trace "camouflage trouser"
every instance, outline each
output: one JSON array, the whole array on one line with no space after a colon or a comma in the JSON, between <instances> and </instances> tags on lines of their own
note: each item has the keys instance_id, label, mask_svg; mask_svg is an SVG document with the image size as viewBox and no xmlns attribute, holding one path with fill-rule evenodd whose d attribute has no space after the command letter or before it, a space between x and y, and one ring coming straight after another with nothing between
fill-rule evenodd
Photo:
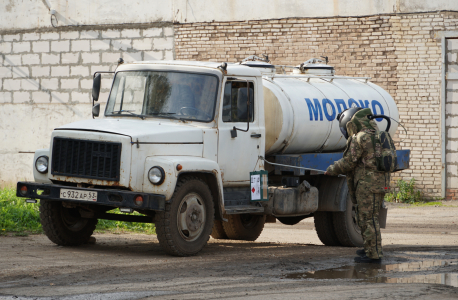
<instances>
[{"instance_id":1,"label":"camouflage trouser","mask_svg":"<svg viewBox=\"0 0 458 300\"><path fill-rule=\"evenodd\" d=\"M355 196L357 201L357 219L363 239L365 252L368 257L374 259L378 259L383 257L383 253L381 243L381 235L379 223L379 211L383 202L384 194L376 193L372 193L369 187L364 184L360 184L357 188Z\"/></svg>"}]
</instances>

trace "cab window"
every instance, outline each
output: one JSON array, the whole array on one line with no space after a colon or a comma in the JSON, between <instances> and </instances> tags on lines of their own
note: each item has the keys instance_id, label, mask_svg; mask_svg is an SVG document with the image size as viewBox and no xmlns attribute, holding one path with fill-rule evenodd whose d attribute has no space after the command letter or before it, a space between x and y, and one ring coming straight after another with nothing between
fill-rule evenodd
<instances>
[{"instance_id":1,"label":"cab window","mask_svg":"<svg viewBox=\"0 0 458 300\"><path fill-rule=\"evenodd\" d=\"M247 81L227 81L225 85L223 101L223 110L222 114L223 122L247 122L248 118L252 123L254 119L254 86L253 82L249 82L249 91L247 90ZM250 112L248 115L247 108L247 103L248 95L249 93L250 105Z\"/></svg>"}]
</instances>

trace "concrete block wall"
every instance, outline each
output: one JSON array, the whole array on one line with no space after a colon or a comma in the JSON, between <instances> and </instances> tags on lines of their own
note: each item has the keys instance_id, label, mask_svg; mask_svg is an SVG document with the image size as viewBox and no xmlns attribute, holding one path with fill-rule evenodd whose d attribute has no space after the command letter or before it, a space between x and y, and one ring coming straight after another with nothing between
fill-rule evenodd
<instances>
[{"instance_id":1,"label":"concrete block wall","mask_svg":"<svg viewBox=\"0 0 458 300\"><path fill-rule=\"evenodd\" d=\"M441 41L434 38L434 32L457 29L458 14L449 12L430 13L362 17L322 18L297 18L277 20L238 22L219 22L175 25L176 59L238 62L252 54L268 54L273 64L284 65L296 65L312 57L327 56L339 75L358 76L371 76L373 82L388 91L397 102L400 114L400 120L408 130L406 135L400 126L395 140L399 149L411 149L411 169L394 174L393 183L400 179L409 180L415 177L417 189L421 189L427 198L441 197L441 147L440 108L441 74Z\"/></svg>"},{"instance_id":2,"label":"concrete block wall","mask_svg":"<svg viewBox=\"0 0 458 300\"><path fill-rule=\"evenodd\" d=\"M172 24L166 23L129 27L125 26L111 27L64 27L46 31L29 31L5 32L0 35L0 159L2 163L0 170L0 186L14 185L17 180L33 180L32 169L33 152L37 149L48 148L52 129L73 121L91 118L91 94L93 73L97 71L112 71L116 68L118 59L122 57L125 61L174 59L174 33ZM102 113L111 85L112 74L103 74L102 93L100 99Z\"/></svg>"}]
</instances>

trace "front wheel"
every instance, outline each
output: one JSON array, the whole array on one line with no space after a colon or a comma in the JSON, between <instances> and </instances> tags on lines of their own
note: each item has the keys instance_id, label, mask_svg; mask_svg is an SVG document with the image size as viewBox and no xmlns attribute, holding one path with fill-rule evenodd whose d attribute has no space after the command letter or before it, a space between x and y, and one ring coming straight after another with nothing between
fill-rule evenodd
<instances>
[{"instance_id":1,"label":"front wheel","mask_svg":"<svg viewBox=\"0 0 458 300\"><path fill-rule=\"evenodd\" d=\"M49 239L57 245L66 246L75 246L83 244L87 242L95 229L98 219L90 219L82 218L77 208L67 208L63 207L62 203L57 201L52 201L40 200L40 218L43 230Z\"/></svg>"},{"instance_id":2,"label":"front wheel","mask_svg":"<svg viewBox=\"0 0 458 300\"><path fill-rule=\"evenodd\" d=\"M170 202L166 203L165 210L157 214L156 229L158 239L161 246L168 254L176 256L187 256L194 255L200 251L206 244L212 231L214 216L214 212L213 199L209 188L207 184L199 178L191 177L180 179Z\"/></svg>"}]
</instances>

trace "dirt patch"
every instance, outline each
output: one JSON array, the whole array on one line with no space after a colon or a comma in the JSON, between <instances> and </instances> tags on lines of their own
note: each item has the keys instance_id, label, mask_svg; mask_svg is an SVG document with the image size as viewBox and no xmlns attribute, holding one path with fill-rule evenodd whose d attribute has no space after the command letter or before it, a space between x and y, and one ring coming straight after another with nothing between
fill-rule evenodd
<instances>
[{"instance_id":1,"label":"dirt patch","mask_svg":"<svg viewBox=\"0 0 458 300\"><path fill-rule=\"evenodd\" d=\"M54 245L43 234L24 237L0 236L0 299L144 299L153 298L174 299L231 298L266 299L296 299L405 298L428 299L458 299L458 290L452 282L458 282L458 225L458 207L407 207L392 205L389 210L387 228L382 231L385 258L382 267L373 274L363 266L354 264L355 248L327 247L322 245L315 232L312 218L303 221L296 225L267 224L259 239L255 242L246 242L212 239L198 256L184 258L167 256L159 245L155 235L129 234L96 234L97 243L78 247L62 247ZM332 269L356 272L356 276L333 278L313 278L305 276L292 278L290 274L309 274ZM403 280L360 280L358 274L375 278L400 278ZM450 274L443 283L441 274ZM407 266L423 265L416 269Z\"/></svg>"}]
</instances>

